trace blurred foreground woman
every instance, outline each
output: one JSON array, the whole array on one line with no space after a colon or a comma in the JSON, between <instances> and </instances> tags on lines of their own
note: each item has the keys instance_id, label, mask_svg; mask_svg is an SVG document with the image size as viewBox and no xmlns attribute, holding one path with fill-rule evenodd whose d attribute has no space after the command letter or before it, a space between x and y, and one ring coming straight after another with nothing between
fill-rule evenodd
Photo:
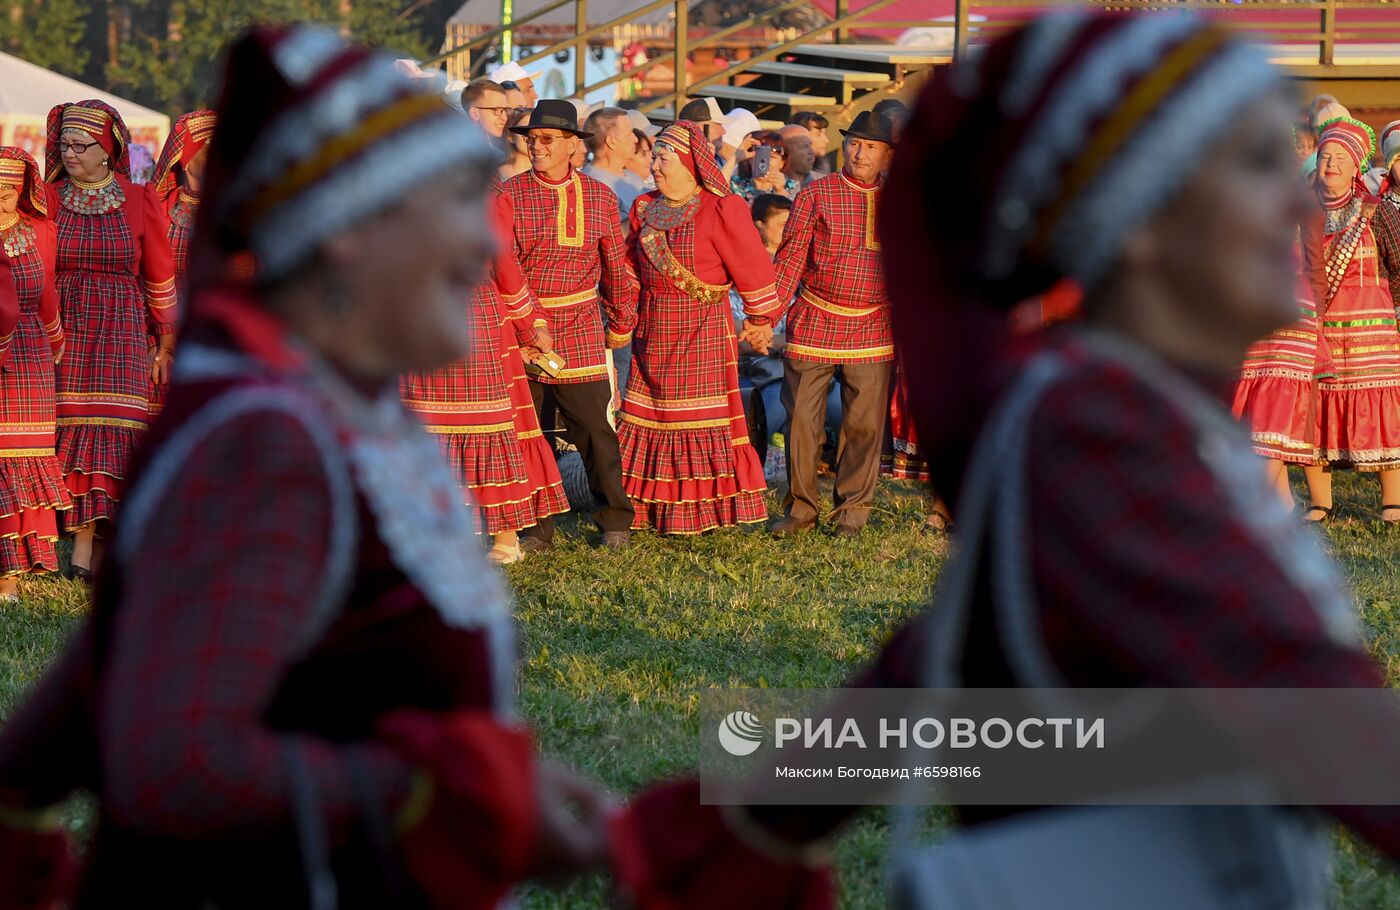
<instances>
[{"instance_id":1,"label":"blurred foreground woman","mask_svg":"<svg viewBox=\"0 0 1400 910\"><path fill-rule=\"evenodd\" d=\"M101 810L76 906L416 906L491 907L521 878L579 872L603 859L602 796L590 786L534 760L529 735L512 721L514 651L509 599L473 540L472 521L437 447L399 401L400 374L431 370L466 354L468 339L462 309L494 249L485 199L494 157L475 125L396 72L392 58L347 46L330 30L298 28L252 31L231 47L190 258L191 297L181 357L169 399L133 468L113 547L96 580L94 616L0 738L0 907L54 886L65 855L49 807L81 787L95 793Z\"/></svg>"},{"instance_id":2,"label":"blurred foreground woman","mask_svg":"<svg viewBox=\"0 0 1400 910\"><path fill-rule=\"evenodd\" d=\"M951 492L957 546L930 613L899 632L856 684L886 687L1378 687L1382 676L1363 648L1352 604L1332 563L1281 502L1227 405L1233 377L1250 343L1298 319L1293 246L1310 203L1296 176L1287 90L1264 54L1189 16L1073 14L1042 19L931 78L898 149L879 215L884 260L915 420L936 489ZM1247 807L1194 816L1189 810L962 808L961 823L979 828L991 860L965 870L963 891L932 850L924 890L905 890L904 906L964 910L1096 910L1155 907L1311 908L1325 905L1326 875L1314 830L1293 810ZM638 869L639 890L694 895L716 887L726 855L674 857L658 831L747 830L756 850L816 861L823 837L853 810L752 805L735 819L696 803L696 789L674 784L637 800L617 828ZM1027 336L1012 334L1007 312L1063 277L1084 287L1085 322ZM1400 813L1390 807L1332 807L1328 811L1392 856L1400 856ZM1122 870L1166 866L1212 895L1208 901L1172 904ZM1374 732L1337 720L1337 750L1371 750L1377 763L1397 761ZM1171 824L1174 841L1227 845L1185 857L1152 834ZM1029 824L1039 855L997 849ZM1268 773L1292 755L1247 751Z\"/></svg>"}]
</instances>

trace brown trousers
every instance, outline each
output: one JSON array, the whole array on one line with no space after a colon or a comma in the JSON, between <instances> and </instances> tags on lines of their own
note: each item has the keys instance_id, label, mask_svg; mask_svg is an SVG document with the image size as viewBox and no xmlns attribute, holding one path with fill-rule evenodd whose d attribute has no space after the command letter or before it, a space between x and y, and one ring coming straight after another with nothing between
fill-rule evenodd
<instances>
[{"instance_id":1,"label":"brown trousers","mask_svg":"<svg viewBox=\"0 0 1400 910\"><path fill-rule=\"evenodd\" d=\"M786 359L781 399L788 416L785 431L789 491L783 503L786 515L804 523L819 519L821 502L817 474L823 444L827 394L832 380L840 373L843 412L838 440L833 520L846 525L860 526L867 522L878 478L893 366L892 362L841 365Z\"/></svg>"}]
</instances>

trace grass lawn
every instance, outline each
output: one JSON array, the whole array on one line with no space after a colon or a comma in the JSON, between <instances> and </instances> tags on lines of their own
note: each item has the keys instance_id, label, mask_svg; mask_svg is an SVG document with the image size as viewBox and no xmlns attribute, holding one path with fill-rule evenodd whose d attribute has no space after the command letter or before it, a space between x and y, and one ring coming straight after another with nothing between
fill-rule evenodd
<instances>
[{"instance_id":1,"label":"grass lawn","mask_svg":"<svg viewBox=\"0 0 1400 910\"><path fill-rule=\"evenodd\" d=\"M616 555L595 551L577 525L565 522L554 554L507 570L517 596L524 690L521 702L545 749L625 793L659 777L684 773L695 763L698 689L729 686L834 687L875 651L888 633L922 605L946 555L946 544L919 531L923 516L918 491L910 485L883 483L872 528L852 542L817 533L784 543L740 530L666 541L640 534L632 550ZM1400 536L1369 521L1379 502L1375 480L1347 474L1337 477L1338 519L1327 529L1331 545L1346 567L1376 655L1394 682L1400 675ZM49 661L83 613L82 591L75 583L41 579L27 584L21 605L0 608L0 716L4 716ZM846 908L881 907L881 868L886 840L885 815L873 810L848 829L838 855ZM1367 849L1339 834L1335 907L1400 910L1400 880ZM605 905L604 885L590 881L564 892L528 891L526 908L591 908Z\"/></svg>"}]
</instances>

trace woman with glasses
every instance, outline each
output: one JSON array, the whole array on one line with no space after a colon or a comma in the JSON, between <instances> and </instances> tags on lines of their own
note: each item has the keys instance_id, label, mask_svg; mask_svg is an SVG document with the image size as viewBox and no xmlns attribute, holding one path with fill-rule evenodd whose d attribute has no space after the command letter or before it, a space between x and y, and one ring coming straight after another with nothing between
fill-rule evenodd
<instances>
[{"instance_id":1,"label":"woman with glasses","mask_svg":"<svg viewBox=\"0 0 1400 910\"><path fill-rule=\"evenodd\" d=\"M731 181L731 189L747 202L751 202L758 196L766 193L783 196L789 199L795 198L801 185L794 179L785 175L783 169L786 162L786 150L781 136L774 131L756 134L757 142L737 165L737 170ZM767 171L761 174L756 172L756 164L759 159L759 150L767 148L764 158L770 156Z\"/></svg>"},{"instance_id":2,"label":"woman with glasses","mask_svg":"<svg viewBox=\"0 0 1400 910\"><path fill-rule=\"evenodd\" d=\"M168 218L152 186L138 186L129 180L129 133L119 114L104 102L94 100L56 106L49 114L46 168L49 207L57 230L56 281L69 345L58 372L57 413L57 449L73 504L65 523L75 539L70 574L90 579L97 531L113 517L130 457L147 426L151 385L167 383L173 356L176 309L175 275L168 237ZM148 353L147 332L158 337L154 353Z\"/></svg>"}]
</instances>

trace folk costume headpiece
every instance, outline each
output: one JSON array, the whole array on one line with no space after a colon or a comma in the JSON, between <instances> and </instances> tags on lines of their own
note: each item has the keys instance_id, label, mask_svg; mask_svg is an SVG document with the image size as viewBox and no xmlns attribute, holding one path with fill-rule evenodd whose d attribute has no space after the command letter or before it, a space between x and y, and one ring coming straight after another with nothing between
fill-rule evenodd
<instances>
[{"instance_id":1,"label":"folk costume headpiece","mask_svg":"<svg viewBox=\"0 0 1400 910\"><path fill-rule=\"evenodd\" d=\"M47 219L47 200L36 162L28 152L18 147L4 146L0 148L0 185L14 188L19 194L18 208L30 216L41 219Z\"/></svg>"},{"instance_id":2,"label":"folk costume headpiece","mask_svg":"<svg viewBox=\"0 0 1400 910\"><path fill-rule=\"evenodd\" d=\"M1400 158L1400 119L1391 122L1384 127L1380 135L1381 153L1385 168L1389 171Z\"/></svg>"},{"instance_id":3,"label":"folk costume headpiece","mask_svg":"<svg viewBox=\"0 0 1400 910\"><path fill-rule=\"evenodd\" d=\"M1328 121L1322 125L1319 136L1319 149L1328 142L1337 143L1352 159L1358 172L1365 170L1375 150L1375 132L1369 125L1349 117L1340 117Z\"/></svg>"},{"instance_id":4,"label":"folk costume headpiece","mask_svg":"<svg viewBox=\"0 0 1400 910\"><path fill-rule=\"evenodd\" d=\"M485 136L476 125L444 103L436 86L404 76L390 55L347 44L332 30L318 26L251 29L230 46L217 117L219 126L211 141L191 263L192 284L228 278L228 260L248 256L260 283L275 283L299 268L330 237L394 205L412 186L435 174L475 162L486 170L495 157Z\"/></svg>"},{"instance_id":5,"label":"folk costume headpiece","mask_svg":"<svg viewBox=\"0 0 1400 910\"><path fill-rule=\"evenodd\" d=\"M61 104L51 109L47 122L45 175L48 182L57 182L66 176L59 147L63 132L73 130L84 133L100 145L110 158L112 170L126 177L130 178L130 163L129 156L130 134L123 120L116 110L105 102L97 100L88 100L75 103Z\"/></svg>"},{"instance_id":6,"label":"folk costume headpiece","mask_svg":"<svg viewBox=\"0 0 1400 910\"><path fill-rule=\"evenodd\" d=\"M717 196L723 197L731 192L729 184L724 178L710 143L699 125L691 121L681 120L668 125L655 137L655 143L669 146L695 178L697 185Z\"/></svg>"},{"instance_id":7,"label":"folk costume headpiece","mask_svg":"<svg viewBox=\"0 0 1400 910\"><path fill-rule=\"evenodd\" d=\"M197 110L181 116L176 122L156 164L151 180L159 197L164 199L181 186L184 166L204 148L213 134L216 121L216 114L210 110Z\"/></svg>"},{"instance_id":8,"label":"folk costume headpiece","mask_svg":"<svg viewBox=\"0 0 1400 910\"><path fill-rule=\"evenodd\" d=\"M878 225L897 338L909 373L912 410L941 490L955 489L977 430L1021 348L1008 329L1007 310L1067 277L1089 289L1113 268L1127 236L1159 211L1199 167L1199 137L1224 130L1242 108L1284 82L1261 50L1232 40L1223 30L1187 14L1047 15L990 43L976 56L932 75L905 130L880 205ZM967 391L947 396L954 385Z\"/></svg>"}]
</instances>

